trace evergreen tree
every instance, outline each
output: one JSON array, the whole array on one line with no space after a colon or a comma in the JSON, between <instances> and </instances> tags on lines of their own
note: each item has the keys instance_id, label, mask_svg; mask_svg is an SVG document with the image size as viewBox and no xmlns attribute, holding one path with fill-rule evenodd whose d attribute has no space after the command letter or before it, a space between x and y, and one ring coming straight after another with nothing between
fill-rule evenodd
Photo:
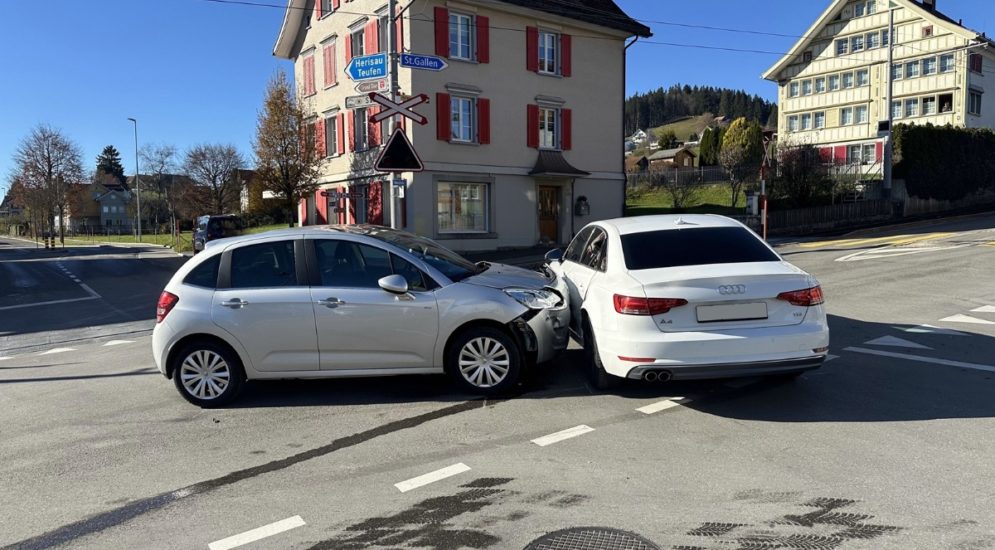
<instances>
[{"instance_id":1,"label":"evergreen tree","mask_svg":"<svg viewBox=\"0 0 995 550\"><path fill-rule=\"evenodd\" d=\"M126 181L125 173L120 154L116 148L112 145L108 145L103 149L101 153L97 158L97 178L102 174L111 176L123 185Z\"/></svg>"}]
</instances>

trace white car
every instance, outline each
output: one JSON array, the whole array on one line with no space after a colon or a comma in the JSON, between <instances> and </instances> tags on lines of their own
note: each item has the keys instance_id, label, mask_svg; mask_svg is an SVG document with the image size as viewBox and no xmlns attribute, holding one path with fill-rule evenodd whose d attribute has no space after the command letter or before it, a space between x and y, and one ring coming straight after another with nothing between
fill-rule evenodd
<instances>
[{"instance_id":1,"label":"white car","mask_svg":"<svg viewBox=\"0 0 995 550\"><path fill-rule=\"evenodd\" d=\"M767 375L793 376L821 366L828 352L829 332L821 288L815 278L786 261L752 231L735 220L715 215L665 215L625 218L595 222L583 228L564 251L554 250L547 255L550 269L567 282L571 312L571 333L585 348L588 372L594 385L604 390L624 378L660 381Z\"/></svg>"},{"instance_id":2,"label":"white car","mask_svg":"<svg viewBox=\"0 0 995 550\"><path fill-rule=\"evenodd\" d=\"M569 314L564 283L534 271L483 262L475 264L428 239L383 227L356 225L289 229L207 242L206 249L179 269L160 296L152 342L153 357L159 370L174 382L182 397L202 407L220 406L233 400L247 379L322 378L448 373L466 390L487 395L505 393L527 368L550 360L567 347Z\"/></svg>"}]
</instances>

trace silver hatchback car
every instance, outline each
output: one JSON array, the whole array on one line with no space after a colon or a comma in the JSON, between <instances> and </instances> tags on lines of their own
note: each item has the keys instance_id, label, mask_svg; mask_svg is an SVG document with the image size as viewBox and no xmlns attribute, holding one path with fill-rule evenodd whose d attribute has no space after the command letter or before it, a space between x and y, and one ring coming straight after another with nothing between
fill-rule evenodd
<instances>
[{"instance_id":1,"label":"silver hatchback car","mask_svg":"<svg viewBox=\"0 0 995 550\"><path fill-rule=\"evenodd\" d=\"M499 394L514 386L524 369L552 359L568 346L569 311L565 286L562 280L536 272L503 264L473 263L429 239L384 227L359 225L295 228L214 241L177 271L159 298L152 345L155 364L189 402L206 408L232 402L248 379L325 378L448 373L465 389L482 394Z\"/></svg>"}]
</instances>

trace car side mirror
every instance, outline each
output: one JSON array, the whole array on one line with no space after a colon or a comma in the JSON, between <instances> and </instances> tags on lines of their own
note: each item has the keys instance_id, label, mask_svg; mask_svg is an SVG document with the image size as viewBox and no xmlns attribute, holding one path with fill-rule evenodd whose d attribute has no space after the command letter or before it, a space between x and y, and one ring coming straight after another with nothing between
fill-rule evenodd
<instances>
[{"instance_id":1,"label":"car side mirror","mask_svg":"<svg viewBox=\"0 0 995 550\"><path fill-rule=\"evenodd\" d=\"M392 274L379 279L378 283L381 289L392 294L403 295L407 294L409 291L409 287L407 281L403 276L396 274Z\"/></svg>"},{"instance_id":2,"label":"car side mirror","mask_svg":"<svg viewBox=\"0 0 995 550\"><path fill-rule=\"evenodd\" d=\"M546 261L550 263L554 262L558 262L562 261L563 257L563 251L560 249L554 249L547 252L544 257Z\"/></svg>"}]
</instances>

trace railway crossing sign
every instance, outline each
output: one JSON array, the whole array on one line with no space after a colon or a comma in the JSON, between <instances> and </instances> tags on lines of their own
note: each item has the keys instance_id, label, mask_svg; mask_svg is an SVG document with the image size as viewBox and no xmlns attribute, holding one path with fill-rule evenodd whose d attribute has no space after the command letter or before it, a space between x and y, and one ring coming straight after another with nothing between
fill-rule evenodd
<instances>
[{"instance_id":1,"label":"railway crossing sign","mask_svg":"<svg viewBox=\"0 0 995 550\"><path fill-rule=\"evenodd\" d=\"M369 95L369 99L385 108L382 111L371 117L371 121L375 123L381 122L395 115L400 115L411 119L421 125L427 124L428 119L424 116L411 110L412 107L428 102L429 98L426 94L420 94L400 103L396 102L385 96L372 91Z\"/></svg>"}]
</instances>

